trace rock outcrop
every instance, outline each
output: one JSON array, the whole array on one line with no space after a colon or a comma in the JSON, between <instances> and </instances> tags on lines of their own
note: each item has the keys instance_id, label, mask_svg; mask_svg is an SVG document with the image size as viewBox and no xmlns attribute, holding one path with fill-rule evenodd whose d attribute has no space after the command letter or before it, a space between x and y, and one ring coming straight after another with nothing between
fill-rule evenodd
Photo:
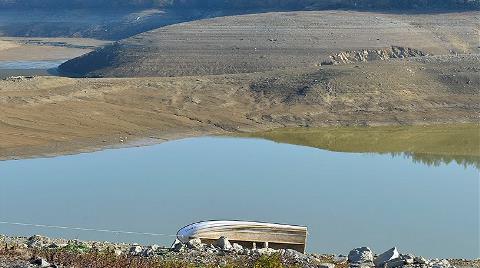
<instances>
[{"instance_id":1,"label":"rock outcrop","mask_svg":"<svg viewBox=\"0 0 480 268\"><path fill-rule=\"evenodd\" d=\"M415 57L428 56L429 54L419 50L411 48L405 47L393 46L389 48L379 49L368 49L348 51L341 52L330 56L330 60L322 63L326 65L346 64L358 62L367 62L377 60L383 60Z\"/></svg>"}]
</instances>

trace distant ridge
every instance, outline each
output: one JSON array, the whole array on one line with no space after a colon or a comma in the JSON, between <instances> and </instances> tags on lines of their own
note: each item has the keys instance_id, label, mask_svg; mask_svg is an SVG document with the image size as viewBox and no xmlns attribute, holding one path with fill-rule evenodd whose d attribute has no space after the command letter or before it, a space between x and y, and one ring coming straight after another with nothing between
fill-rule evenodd
<instances>
[{"instance_id":1,"label":"distant ridge","mask_svg":"<svg viewBox=\"0 0 480 268\"><path fill-rule=\"evenodd\" d=\"M317 9L334 8L363 9L367 8L370 9L480 9L480 0L372 0L272 0L268 1L248 0L211 0L207 1L201 0L72 0L68 1L62 0L0 0L0 8L90 8L105 7L110 9L121 8L149 8L153 7L168 8L189 8L219 10L233 9L237 10L254 9L287 10Z\"/></svg>"}]
</instances>

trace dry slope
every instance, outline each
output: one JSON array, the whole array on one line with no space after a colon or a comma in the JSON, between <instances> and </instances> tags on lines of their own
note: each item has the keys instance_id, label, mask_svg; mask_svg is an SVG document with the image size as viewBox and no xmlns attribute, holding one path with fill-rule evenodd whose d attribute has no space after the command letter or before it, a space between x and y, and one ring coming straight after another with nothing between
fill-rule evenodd
<instances>
[{"instance_id":1,"label":"dry slope","mask_svg":"<svg viewBox=\"0 0 480 268\"><path fill-rule=\"evenodd\" d=\"M478 39L480 12L474 12L422 15L402 15L360 12L334 11L314 11L308 12L270 13L215 18L168 26L134 36L100 50L72 60L62 65L61 70L66 74L82 76L107 77L179 76L192 75L247 73L295 67L318 67L329 55L344 51L367 49L389 48L395 46L412 48L434 55L458 53L479 53Z\"/></svg>"},{"instance_id":2,"label":"dry slope","mask_svg":"<svg viewBox=\"0 0 480 268\"><path fill-rule=\"evenodd\" d=\"M40 77L18 81L5 80L0 82L0 159L92 150L130 141L144 142L148 138L162 139L212 133L230 133L256 131L288 126L369 125L392 125L478 122L480 107L480 94L477 87L479 83L480 60L478 56L427 57L421 60L407 59L287 70L262 73L192 77L75 79L52 77Z\"/></svg>"}]
</instances>

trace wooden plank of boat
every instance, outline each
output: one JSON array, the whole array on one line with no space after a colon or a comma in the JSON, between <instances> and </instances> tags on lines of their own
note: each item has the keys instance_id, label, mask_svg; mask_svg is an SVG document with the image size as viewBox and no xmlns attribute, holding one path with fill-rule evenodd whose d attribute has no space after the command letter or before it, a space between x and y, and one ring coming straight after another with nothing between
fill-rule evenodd
<instances>
[{"instance_id":1,"label":"wooden plank of boat","mask_svg":"<svg viewBox=\"0 0 480 268\"><path fill-rule=\"evenodd\" d=\"M244 246L252 247L253 243L258 244L272 248L289 248L304 252L306 243L307 231L307 227L301 226L267 223L243 221L206 221L191 224L180 229L177 234L177 238L184 243L187 243L190 239L199 238L205 243L213 243L218 239L223 236L227 238L232 242L238 243Z\"/></svg>"}]
</instances>

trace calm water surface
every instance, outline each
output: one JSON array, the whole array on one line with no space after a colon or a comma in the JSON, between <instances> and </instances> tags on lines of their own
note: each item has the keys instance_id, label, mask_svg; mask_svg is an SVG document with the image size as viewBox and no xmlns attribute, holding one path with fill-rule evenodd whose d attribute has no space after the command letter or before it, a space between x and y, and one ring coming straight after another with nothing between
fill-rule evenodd
<instances>
[{"instance_id":1,"label":"calm water surface","mask_svg":"<svg viewBox=\"0 0 480 268\"><path fill-rule=\"evenodd\" d=\"M47 69L56 68L64 62L67 60L43 60L41 61L0 61L0 69L11 70L19 70L40 69Z\"/></svg>"},{"instance_id":2,"label":"calm water surface","mask_svg":"<svg viewBox=\"0 0 480 268\"><path fill-rule=\"evenodd\" d=\"M0 221L7 221L158 233L173 234L184 225L201 220L220 219L240 219L305 225L309 227L308 252L346 253L357 246L369 246L378 252L396 245L403 252L412 252L430 257L479 257L479 174L476 168L452 163L433 166L413 162L408 157L372 154L340 153L255 139L220 138L207 137L174 141L149 147L108 150L100 152L52 158L0 162ZM29 236L33 234L84 239L169 244L173 238L136 235L124 235L0 225L0 233Z\"/></svg>"}]
</instances>

